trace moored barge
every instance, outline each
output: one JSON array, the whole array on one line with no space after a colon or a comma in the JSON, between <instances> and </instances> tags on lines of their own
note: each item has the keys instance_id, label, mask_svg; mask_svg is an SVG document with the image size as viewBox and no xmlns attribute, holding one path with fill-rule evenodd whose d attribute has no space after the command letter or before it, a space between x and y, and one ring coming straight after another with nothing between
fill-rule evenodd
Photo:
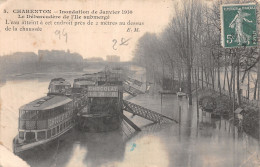
<instances>
[{"instance_id":1,"label":"moored barge","mask_svg":"<svg viewBox=\"0 0 260 167\"><path fill-rule=\"evenodd\" d=\"M119 128L121 123L122 106L123 92L123 76L122 71L118 70L109 69L105 69L105 70L92 75L84 75L85 80L83 83L83 79L79 80L76 80L81 86L86 85L83 87L87 88L88 105L81 110L78 114L78 126L80 130L90 132L102 132L111 131ZM95 82L95 85L91 83L91 81Z\"/></svg>"},{"instance_id":2,"label":"moored barge","mask_svg":"<svg viewBox=\"0 0 260 167\"><path fill-rule=\"evenodd\" d=\"M72 128L74 124L74 120L73 118L75 114L73 108L73 103L72 99L65 96L50 95L50 96L43 97L34 101L23 106L19 110L19 131L18 135L14 138L14 152L18 153L49 142L57 138Z\"/></svg>"},{"instance_id":3,"label":"moored barge","mask_svg":"<svg viewBox=\"0 0 260 167\"><path fill-rule=\"evenodd\" d=\"M72 94L71 84L62 78L56 78L52 79L49 85L49 91L47 96L40 98L25 105L19 108L19 120L18 135L14 138L13 143L13 150L16 154L50 142L56 139L62 135L70 130L75 124L75 120L77 112L86 104L84 94L83 95L76 93Z\"/></svg>"}]
</instances>

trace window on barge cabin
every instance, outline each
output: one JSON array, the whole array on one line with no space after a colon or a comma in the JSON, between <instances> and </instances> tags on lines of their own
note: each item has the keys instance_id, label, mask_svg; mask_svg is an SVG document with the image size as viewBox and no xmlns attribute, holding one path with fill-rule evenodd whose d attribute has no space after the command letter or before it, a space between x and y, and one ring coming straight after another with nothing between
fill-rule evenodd
<instances>
[{"instance_id":1,"label":"window on barge cabin","mask_svg":"<svg viewBox=\"0 0 260 167\"><path fill-rule=\"evenodd\" d=\"M26 140L34 140L35 138L35 132L26 132L25 136Z\"/></svg>"},{"instance_id":2,"label":"window on barge cabin","mask_svg":"<svg viewBox=\"0 0 260 167\"><path fill-rule=\"evenodd\" d=\"M63 85L58 85L54 86L56 87L56 92L59 93L64 93L65 91L65 86Z\"/></svg>"},{"instance_id":3,"label":"window on barge cabin","mask_svg":"<svg viewBox=\"0 0 260 167\"><path fill-rule=\"evenodd\" d=\"M63 124L61 124L60 127L60 131L63 131Z\"/></svg>"},{"instance_id":4,"label":"window on barge cabin","mask_svg":"<svg viewBox=\"0 0 260 167\"><path fill-rule=\"evenodd\" d=\"M59 113L58 112L59 115L65 112L66 111L66 107L67 103L66 105L60 106Z\"/></svg>"},{"instance_id":5,"label":"window on barge cabin","mask_svg":"<svg viewBox=\"0 0 260 167\"><path fill-rule=\"evenodd\" d=\"M49 92L52 93L56 93L56 86L52 84L51 83Z\"/></svg>"},{"instance_id":6,"label":"window on barge cabin","mask_svg":"<svg viewBox=\"0 0 260 167\"><path fill-rule=\"evenodd\" d=\"M50 109L49 112L49 118L52 118L55 114L55 110L54 109Z\"/></svg>"},{"instance_id":7,"label":"window on barge cabin","mask_svg":"<svg viewBox=\"0 0 260 167\"><path fill-rule=\"evenodd\" d=\"M56 128L53 128L52 131L52 135L53 137L56 133Z\"/></svg>"},{"instance_id":8,"label":"window on barge cabin","mask_svg":"<svg viewBox=\"0 0 260 167\"><path fill-rule=\"evenodd\" d=\"M57 126L56 129L57 133L61 132L60 131L60 126Z\"/></svg>"},{"instance_id":9,"label":"window on barge cabin","mask_svg":"<svg viewBox=\"0 0 260 167\"><path fill-rule=\"evenodd\" d=\"M40 140L46 139L46 132L44 131L39 131L41 132L37 132L37 139Z\"/></svg>"},{"instance_id":10,"label":"window on barge cabin","mask_svg":"<svg viewBox=\"0 0 260 167\"><path fill-rule=\"evenodd\" d=\"M50 138L51 136L51 130L48 130L47 133L47 138Z\"/></svg>"},{"instance_id":11,"label":"window on barge cabin","mask_svg":"<svg viewBox=\"0 0 260 167\"><path fill-rule=\"evenodd\" d=\"M21 120L22 119L28 119L32 120L35 119L33 120L37 119L37 115L39 112L40 111L32 110L33 111L27 110L20 110L20 113L19 111L20 114L19 113Z\"/></svg>"},{"instance_id":12,"label":"window on barge cabin","mask_svg":"<svg viewBox=\"0 0 260 167\"><path fill-rule=\"evenodd\" d=\"M48 116L49 114L48 118L52 118L58 115L59 115L64 112L64 106L60 106L53 109L50 109L48 113L49 113Z\"/></svg>"},{"instance_id":13,"label":"window on barge cabin","mask_svg":"<svg viewBox=\"0 0 260 167\"><path fill-rule=\"evenodd\" d=\"M53 109L53 113L54 115L52 116L56 116L59 115L65 111L65 106L63 105L58 107L57 107Z\"/></svg>"},{"instance_id":14,"label":"window on barge cabin","mask_svg":"<svg viewBox=\"0 0 260 167\"><path fill-rule=\"evenodd\" d=\"M23 140L24 138L24 133L25 132L21 131L19 133L19 138Z\"/></svg>"},{"instance_id":15,"label":"window on barge cabin","mask_svg":"<svg viewBox=\"0 0 260 167\"><path fill-rule=\"evenodd\" d=\"M19 110L19 118L20 118L24 117L25 111L26 110Z\"/></svg>"},{"instance_id":16,"label":"window on barge cabin","mask_svg":"<svg viewBox=\"0 0 260 167\"><path fill-rule=\"evenodd\" d=\"M45 110L43 111L39 111L38 114L38 119L40 120L44 120L49 118L49 110Z\"/></svg>"}]
</instances>

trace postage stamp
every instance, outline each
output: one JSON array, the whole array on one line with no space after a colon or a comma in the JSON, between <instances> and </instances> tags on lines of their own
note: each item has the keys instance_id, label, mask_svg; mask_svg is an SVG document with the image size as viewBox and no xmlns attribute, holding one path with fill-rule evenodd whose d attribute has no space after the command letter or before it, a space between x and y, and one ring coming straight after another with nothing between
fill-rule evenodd
<instances>
[{"instance_id":1,"label":"postage stamp","mask_svg":"<svg viewBox=\"0 0 260 167\"><path fill-rule=\"evenodd\" d=\"M222 46L226 48L252 46L257 46L257 28L256 9L256 5L254 4L229 4L227 5L222 5L221 10L221 20L222 42Z\"/></svg>"}]
</instances>

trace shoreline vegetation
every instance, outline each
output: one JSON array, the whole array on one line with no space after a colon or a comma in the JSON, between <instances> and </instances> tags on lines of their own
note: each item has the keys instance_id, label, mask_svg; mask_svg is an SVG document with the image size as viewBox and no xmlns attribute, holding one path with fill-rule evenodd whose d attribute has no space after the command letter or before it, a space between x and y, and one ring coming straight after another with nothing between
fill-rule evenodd
<instances>
[{"instance_id":1,"label":"shoreline vegetation","mask_svg":"<svg viewBox=\"0 0 260 167\"><path fill-rule=\"evenodd\" d=\"M233 97L230 97L228 91L224 90L223 89L221 93L217 90L207 87L202 88L197 88L199 108L205 111L215 115L218 116L217 118L221 117L226 120L231 121L229 122L234 124L233 125L237 127L239 131L243 130L242 131L256 139L260 138L259 137L259 124L258 119L259 109L257 105L256 101L245 99L244 98L239 106L237 102L237 96L234 104L235 110L239 108L243 110L241 114L243 117L240 121L235 113L234 115L233 108ZM160 93L158 92L162 90L163 90L163 85L159 82L152 86L149 92L151 95ZM196 94L195 84L192 84L194 88L192 93L195 98ZM177 93L178 89L177 89L173 89L173 92ZM182 87L185 92L186 88L182 86Z\"/></svg>"},{"instance_id":2,"label":"shoreline vegetation","mask_svg":"<svg viewBox=\"0 0 260 167\"><path fill-rule=\"evenodd\" d=\"M212 113L222 116L225 119L230 121L237 127L254 138L258 139L259 137L259 123L258 119L259 109L257 106L257 104L253 104L248 101L243 101L240 106L236 101L234 105L235 106L235 110L239 108L240 108L242 112L240 114L242 115L242 119L239 120L235 113L234 115L233 108L233 99L232 97L230 98L227 93L221 93L215 90L211 89L200 89L199 91L198 89L200 107L203 109L208 108L213 108Z\"/></svg>"}]
</instances>

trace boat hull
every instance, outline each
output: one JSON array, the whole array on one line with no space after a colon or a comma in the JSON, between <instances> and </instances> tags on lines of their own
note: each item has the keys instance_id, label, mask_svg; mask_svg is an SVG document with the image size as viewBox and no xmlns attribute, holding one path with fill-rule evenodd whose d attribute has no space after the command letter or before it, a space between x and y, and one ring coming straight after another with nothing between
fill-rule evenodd
<instances>
[{"instance_id":1,"label":"boat hull","mask_svg":"<svg viewBox=\"0 0 260 167\"><path fill-rule=\"evenodd\" d=\"M18 155L19 154L23 153L25 151L33 149L38 147L43 146L52 142L59 138L66 133L71 130L74 126L75 125L71 125L71 126L67 128L67 129L60 133L56 135L51 137L51 138L44 140L37 141L30 143L24 143L20 144L16 142L18 139L18 135L14 138L13 143L13 150L14 154Z\"/></svg>"},{"instance_id":2,"label":"boat hull","mask_svg":"<svg viewBox=\"0 0 260 167\"><path fill-rule=\"evenodd\" d=\"M89 114L85 114L83 115L79 115L78 118L78 126L79 130L89 132L101 132L112 131L117 129L120 127L121 119L119 115L120 114L110 115L102 115L95 114L97 115Z\"/></svg>"}]
</instances>

